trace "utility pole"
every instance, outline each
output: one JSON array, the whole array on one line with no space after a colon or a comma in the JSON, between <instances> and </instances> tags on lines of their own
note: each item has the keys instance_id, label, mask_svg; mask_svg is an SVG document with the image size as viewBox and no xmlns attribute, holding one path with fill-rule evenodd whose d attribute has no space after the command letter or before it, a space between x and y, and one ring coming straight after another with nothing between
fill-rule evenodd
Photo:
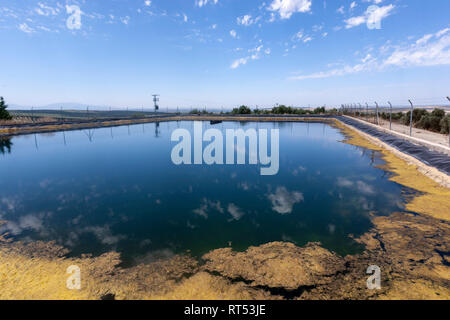
<instances>
[{"instance_id":1,"label":"utility pole","mask_svg":"<svg viewBox=\"0 0 450 320\"><path fill-rule=\"evenodd\" d=\"M390 130L392 130L392 106L391 102L388 102L388 103L390 106Z\"/></svg>"},{"instance_id":2,"label":"utility pole","mask_svg":"<svg viewBox=\"0 0 450 320\"><path fill-rule=\"evenodd\" d=\"M375 102L376 108L376 121L378 126L379 124L379 117L378 110L379 106L378 106L377 102Z\"/></svg>"},{"instance_id":3,"label":"utility pole","mask_svg":"<svg viewBox=\"0 0 450 320\"><path fill-rule=\"evenodd\" d=\"M153 97L154 107L155 113L159 110L159 106L158 104L160 95L158 94L154 94L152 95Z\"/></svg>"},{"instance_id":4,"label":"utility pole","mask_svg":"<svg viewBox=\"0 0 450 320\"><path fill-rule=\"evenodd\" d=\"M412 131L413 119L413 115L414 107L412 102L410 101L412 100L408 100L411 105L410 123L410 136L412 136Z\"/></svg>"}]
</instances>

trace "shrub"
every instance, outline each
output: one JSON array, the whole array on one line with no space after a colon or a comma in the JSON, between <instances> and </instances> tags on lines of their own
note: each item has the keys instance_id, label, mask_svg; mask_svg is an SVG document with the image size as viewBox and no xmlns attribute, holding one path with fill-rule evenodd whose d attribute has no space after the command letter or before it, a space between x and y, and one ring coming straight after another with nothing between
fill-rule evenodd
<instances>
[{"instance_id":1,"label":"shrub","mask_svg":"<svg viewBox=\"0 0 450 320\"><path fill-rule=\"evenodd\" d=\"M436 132L440 132L441 130L440 121L441 123L441 118L436 116L430 115L424 115L416 125L416 127Z\"/></svg>"},{"instance_id":2,"label":"shrub","mask_svg":"<svg viewBox=\"0 0 450 320\"><path fill-rule=\"evenodd\" d=\"M326 111L325 107L319 107L314 110L314 114L325 114L326 112Z\"/></svg>"},{"instance_id":3,"label":"shrub","mask_svg":"<svg viewBox=\"0 0 450 320\"><path fill-rule=\"evenodd\" d=\"M445 117L445 111L442 109L434 109L431 114L433 116L437 117L441 119Z\"/></svg>"},{"instance_id":4,"label":"shrub","mask_svg":"<svg viewBox=\"0 0 450 320\"><path fill-rule=\"evenodd\" d=\"M0 97L0 120L11 120L12 118L12 117L7 110L6 110L8 106L6 105L3 97Z\"/></svg>"},{"instance_id":5,"label":"shrub","mask_svg":"<svg viewBox=\"0 0 450 320\"><path fill-rule=\"evenodd\" d=\"M413 124L415 124L420 121L422 117L429 114L425 109L414 109L413 112ZM406 117L402 118L405 120L403 122L404 124L409 126L410 124L411 111L409 111L406 113Z\"/></svg>"},{"instance_id":6,"label":"shrub","mask_svg":"<svg viewBox=\"0 0 450 320\"><path fill-rule=\"evenodd\" d=\"M293 109L284 105L280 105L280 106L275 107L272 109L272 113L277 114L292 114Z\"/></svg>"},{"instance_id":7,"label":"shrub","mask_svg":"<svg viewBox=\"0 0 450 320\"><path fill-rule=\"evenodd\" d=\"M232 112L234 114L251 114L251 109L248 107L244 105L243 105L238 108L234 108Z\"/></svg>"},{"instance_id":8,"label":"shrub","mask_svg":"<svg viewBox=\"0 0 450 320\"><path fill-rule=\"evenodd\" d=\"M392 119L394 120L398 120L402 119L403 115L404 116L403 112L396 112L398 113L393 113L392 115Z\"/></svg>"},{"instance_id":9,"label":"shrub","mask_svg":"<svg viewBox=\"0 0 450 320\"><path fill-rule=\"evenodd\" d=\"M450 120L450 115L447 115L441 119L440 124L441 131L439 131L443 134L449 134Z\"/></svg>"}]
</instances>

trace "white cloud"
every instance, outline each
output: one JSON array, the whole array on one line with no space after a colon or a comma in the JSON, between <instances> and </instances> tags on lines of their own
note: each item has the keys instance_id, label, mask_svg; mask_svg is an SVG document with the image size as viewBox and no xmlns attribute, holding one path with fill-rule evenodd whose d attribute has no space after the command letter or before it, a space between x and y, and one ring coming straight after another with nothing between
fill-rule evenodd
<instances>
[{"instance_id":1,"label":"white cloud","mask_svg":"<svg viewBox=\"0 0 450 320\"><path fill-rule=\"evenodd\" d=\"M103 244L108 245L113 245L117 244L117 243L122 240L127 238L123 235L113 235L108 225L106 225L102 227L98 226L92 226L86 227L81 230L80 229L80 233L90 233L94 234L99 241Z\"/></svg>"},{"instance_id":2,"label":"white cloud","mask_svg":"<svg viewBox=\"0 0 450 320\"><path fill-rule=\"evenodd\" d=\"M120 20L123 24L128 25L130 20L130 17L128 16L124 16L126 17L121 17Z\"/></svg>"},{"instance_id":3,"label":"white cloud","mask_svg":"<svg viewBox=\"0 0 450 320\"><path fill-rule=\"evenodd\" d=\"M231 202L228 206L228 211L231 215L233 218L233 220L240 220L244 214L244 212L234 204L232 203Z\"/></svg>"},{"instance_id":4,"label":"white cloud","mask_svg":"<svg viewBox=\"0 0 450 320\"><path fill-rule=\"evenodd\" d=\"M446 28L433 35L426 35L417 41L415 43L403 48L398 48L384 61L383 66L398 66L402 67L411 66L427 66L446 65L450 65L450 39L449 28Z\"/></svg>"},{"instance_id":5,"label":"white cloud","mask_svg":"<svg viewBox=\"0 0 450 320\"><path fill-rule=\"evenodd\" d=\"M238 25L249 26L256 23L260 20L261 17L258 17L253 19L251 15L245 15L241 17L238 17L237 19L237 23Z\"/></svg>"},{"instance_id":6,"label":"white cloud","mask_svg":"<svg viewBox=\"0 0 450 320\"><path fill-rule=\"evenodd\" d=\"M367 195L373 195L376 193L373 187L366 183L366 182L359 180L355 182L354 182L347 178L341 177L339 177L337 181L337 186L343 188L354 188L361 193Z\"/></svg>"},{"instance_id":7,"label":"white cloud","mask_svg":"<svg viewBox=\"0 0 450 320\"><path fill-rule=\"evenodd\" d=\"M376 193L373 187L362 181L357 181L356 185L359 192L360 192L367 195L372 195Z\"/></svg>"},{"instance_id":8,"label":"white cloud","mask_svg":"<svg viewBox=\"0 0 450 320\"><path fill-rule=\"evenodd\" d=\"M418 40L408 45L394 47L388 46L383 46L379 48L380 56L375 57L371 54L367 54L360 62L354 65L345 65L339 68L314 73L306 75L301 75L289 78L293 80L318 79L372 71L381 71L389 67L422 67L427 66L450 65L450 28L445 28L433 34L429 34L425 35Z\"/></svg>"},{"instance_id":9,"label":"white cloud","mask_svg":"<svg viewBox=\"0 0 450 320\"><path fill-rule=\"evenodd\" d=\"M196 0L195 3L196 6L201 7L202 7L209 3L217 4L218 2L218 0Z\"/></svg>"},{"instance_id":10,"label":"white cloud","mask_svg":"<svg viewBox=\"0 0 450 320\"><path fill-rule=\"evenodd\" d=\"M280 214L290 214L293 210L293 206L297 203L304 201L304 197L302 193L296 191L290 192L284 187L278 187L273 195L269 193L268 198L272 203L272 209L276 212Z\"/></svg>"},{"instance_id":11,"label":"white cloud","mask_svg":"<svg viewBox=\"0 0 450 320\"><path fill-rule=\"evenodd\" d=\"M224 214L224 210L221 205L220 201L212 201L205 198L204 199L203 197L201 206L198 208L193 210L194 214L204 217L206 220L208 217L208 212L212 209Z\"/></svg>"},{"instance_id":12,"label":"white cloud","mask_svg":"<svg viewBox=\"0 0 450 320\"><path fill-rule=\"evenodd\" d=\"M340 68L333 69L331 70L314 73L307 75L302 75L296 76L289 78L292 80L319 79L320 79L338 76L342 76L350 74L361 73L359 72L368 71L377 68L376 59L372 58L363 63L361 63L351 66L344 66Z\"/></svg>"},{"instance_id":13,"label":"white cloud","mask_svg":"<svg viewBox=\"0 0 450 320\"><path fill-rule=\"evenodd\" d=\"M231 30L230 33L231 37L236 38L237 36L237 34L235 30Z\"/></svg>"},{"instance_id":14,"label":"white cloud","mask_svg":"<svg viewBox=\"0 0 450 320\"><path fill-rule=\"evenodd\" d=\"M337 181L337 185L340 187L352 187L354 185L353 181L352 181L347 178L342 177L338 177Z\"/></svg>"},{"instance_id":15,"label":"white cloud","mask_svg":"<svg viewBox=\"0 0 450 320\"><path fill-rule=\"evenodd\" d=\"M244 57L246 58L241 58L237 59L234 61L233 62L230 67L232 69L237 69L240 65L244 65L247 64L247 63L250 58L251 57Z\"/></svg>"},{"instance_id":16,"label":"white cloud","mask_svg":"<svg viewBox=\"0 0 450 320\"><path fill-rule=\"evenodd\" d=\"M346 27L347 29L358 26L362 24L366 23L366 20L367 21L365 16L356 16L358 17L353 17L346 20L345 19Z\"/></svg>"},{"instance_id":17,"label":"white cloud","mask_svg":"<svg viewBox=\"0 0 450 320\"><path fill-rule=\"evenodd\" d=\"M378 25L384 19L390 15L395 7L395 6L391 4L389 5L375 8L369 7L363 15L350 18L344 21L346 24L346 28L349 29L366 23L367 24Z\"/></svg>"},{"instance_id":18,"label":"white cloud","mask_svg":"<svg viewBox=\"0 0 450 320\"><path fill-rule=\"evenodd\" d=\"M250 60L258 60L261 56L262 51L264 54L269 55L271 52L270 48L263 50L264 45L258 45L260 46L247 50L250 54L249 56L237 59L233 61L230 67L232 69L236 69L240 66L242 65L246 65Z\"/></svg>"},{"instance_id":19,"label":"white cloud","mask_svg":"<svg viewBox=\"0 0 450 320\"><path fill-rule=\"evenodd\" d=\"M301 12L303 13L311 11L311 7L312 1L310 0L273 0L273 1L268 8L268 10L273 11L277 11L282 19L289 19L293 13Z\"/></svg>"},{"instance_id":20,"label":"white cloud","mask_svg":"<svg viewBox=\"0 0 450 320\"><path fill-rule=\"evenodd\" d=\"M35 32L35 30L27 25L27 23L23 23L19 25L19 30L20 30L26 33L30 34L34 32Z\"/></svg>"},{"instance_id":21,"label":"white cloud","mask_svg":"<svg viewBox=\"0 0 450 320\"><path fill-rule=\"evenodd\" d=\"M153 3L149 0L147 0L143 3L146 4L144 5L148 7L152 5L150 4Z\"/></svg>"},{"instance_id":22,"label":"white cloud","mask_svg":"<svg viewBox=\"0 0 450 320\"><path fill-rule=\"evenodd\" d=\"M311 36L307 35L304 34L303 31L299 31L292 37L292 41L303 41L301 42L306 43L311 41L314 39ZM295 49L295 46L294 47Z\"/></svg>"},{"instance_id":23,"label":"white cloud","mask_svg":"<svg viewBox=\"0 0 450 320\"><path fill-rule=\"evenodd\" d=\"M58 15L60 11L61 10L57 7L51 7L46 5L41 2L38 2L38 8L35 9L35 11L38 15L47 16L51 16Z\"/></svg>"}]
</instances>

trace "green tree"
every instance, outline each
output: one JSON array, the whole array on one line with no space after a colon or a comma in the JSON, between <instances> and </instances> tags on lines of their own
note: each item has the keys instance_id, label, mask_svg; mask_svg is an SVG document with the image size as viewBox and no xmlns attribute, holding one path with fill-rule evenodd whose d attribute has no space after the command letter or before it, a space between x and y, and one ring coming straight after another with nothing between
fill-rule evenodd
<instances>
[{"instance_id":1,"label":"green tree","mask_svg":"<svg viewBox=\"0 0 450 320\"><path fill-rule=\"evenodd\" d=\"M12 144L11 139L5 138L0 137L0 154L11 153L11 149L13 142Z\"/></svg>"},{"instance_id":2,"label":"green tree","mask_svg":"<svg viewBox=\"0 0 450 320\"><path fill-rule=\"evenodd\" d=\"M433 110L431 115L435 117L437 117L441 119L445 117L445 111L443 109L439 109L437 108Z\"/></svg>"},{"instance_id":3,"label":"green tree","mask_svg":"<svg viewBox=\"0 0 450 320\"><path fill-rule=\"evenodd\" d=\"M415 124L420 121L423 116L429 115L429 114L426 109L414 109L413 112L413 124ZM409 126L410 125L410 121L411 111L409 111L406 113L406 117L404 119L404 124Z\"/></svg>"},{"instance_id":4,"label":"green tree","mask_svg":"<svg viewBox=\"0 0 450 320\"><path fill-rule=\"evenodd\" d=\"M447 115L443 118L442 118L440 123L441 131L442 134L449 134L450 130L450 115Z\"/></svg>"},{"instance_id":5,"label":"green tree","mask_svg":"<svg viewBox=\"0 0 450 320\"><path fill-rule=\"evenodd\" d=\"M325 114L326 112L326 111L325 107L319 107L314 110L314 114Z\"/></svg>"},{"instance_id":6,"label":"green tree","mask_svg":"<svg viewBox=\"0 0 450 320\"><path fill-rule=\"evenodd\" d=\"M419 128L436 132L440 132L441 128L440 123L442 118L438 117L439 116L428 115L424 115L419 121L416 125L417 128Z\"/></svg>"},{"instance_id":7,"label":"green tree","mask_svg":"<svg viewBox=\"0 0 450 320\"><path fill-rule=\"evenodd\" d=\"M0 97L0 120L11 120L12 118L12 117L7 110L6 110L8 106L6 105L3 97Z\"/></svg>"},{"instance_id":8,"label":"green tree","mask_svg":"<svg viewBox=\"0 0 450 320\"><path fill-rule=\"evenodd\" d=\"M234 108L232 112L234 114L251 114L252 112L250 108L244 105L243 105L238 108Z\"/></svg>"}]
</instances>

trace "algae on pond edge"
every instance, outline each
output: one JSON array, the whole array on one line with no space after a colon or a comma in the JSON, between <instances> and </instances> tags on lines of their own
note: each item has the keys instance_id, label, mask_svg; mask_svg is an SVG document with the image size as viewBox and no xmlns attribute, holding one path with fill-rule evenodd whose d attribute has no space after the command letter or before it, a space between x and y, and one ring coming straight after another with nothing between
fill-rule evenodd
<instances>
[{"instance_id":1,"label":"algae on pond edge","mask_svg":"<svg viewBox=\"0 0 450 320\"><path fill-rule=\"evenodd\" d=\"M450 189L442 186L437 182L421 173L416 165L409 163L392 152L381 146L370 141L357 132L354 128L350 128L338 121L335 121L336 126L342 130L348 138L342 142L353 145L380 152L382 154L381 158L385 161L385 164L378 167L394 174L388 179L406 187L416 190L419 194L416 195L406 203L406 211L429 215L436 218L450 221Z\"/></svg>"}]
</instances>

